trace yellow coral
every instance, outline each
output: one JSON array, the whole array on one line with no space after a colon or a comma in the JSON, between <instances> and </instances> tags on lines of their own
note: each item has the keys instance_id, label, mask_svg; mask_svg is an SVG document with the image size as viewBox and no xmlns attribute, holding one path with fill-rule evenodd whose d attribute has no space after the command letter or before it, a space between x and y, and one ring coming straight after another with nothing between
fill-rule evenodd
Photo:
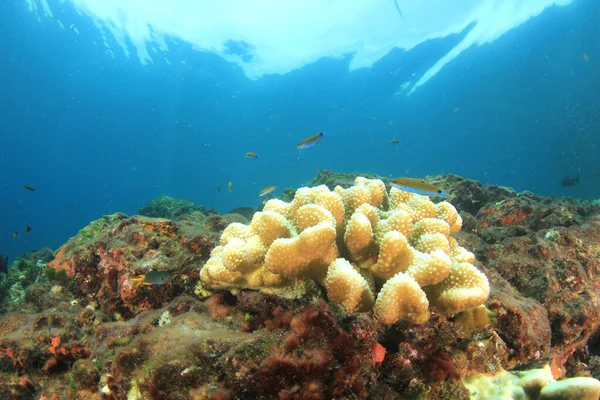
<instances>
[{"instance_id":1,"label":"yellow coral","mask_svg":"<svg viewBox=\"0 0 600 400\"><path fill-rule=\"evenodd\" d=\"M381 222L377 225L375 235L375 241L380 242L381 240L388 232L395 231L399 232L408 237L411 234L413 227L412 219L408 211L399 209L388 212L386 218L381 220Z\"/></svg>"},{"instance_id":2,"label":"yellow coral","mask_svg":"<svg viewBox=\"0 0 600 400\"><path fill-rule=\"evenodd\" d=\"M474 254L458 244L458 242L454 238L450 237L448 239L450 247L450 254L454 262L465 262L473 264L475 262L475 258Z\"/></svg>"},{"instance_id":3,"label":"yellow coral","mask_svg":"<svg viewBox=\"0 0 600 400\"><path fill-rule=\"evenodd\" d=\"M458 217L458 213L452 204L445 201L435 205L435 210L436 212L435 217L442 220L446 221L451 227L455 224Z\"/></svg>"},{"instance_id":4,"label":"yellow coral","mask_svg":"<svg viewBox=\"0 0 600 400\"><path fill-rule=\"evenodd\" d=\"M336 192L342 196L346 212L349 213L353 213L355 209L364 204L370 204L371 198L371 193L366 186L354 186L347 189L336 187Z\"/></svg>"},{"instance_id":5,"label":"yellow coral","mask_svg":"<svg viewBox=\"0 0 600 400\"><path fill-rule=\"evenodd\" d=\"M373 306L374 302L374 297L373 292L368 282L346 259L338 258L329 266L325 283L329 300L341 304L347 312L351 313L353 312L370 310Z\"/></svg>"},{"instance_id":6,"label":"yellow coral","mask_svg":"<svg viewBox=\"0 0 600 400\"><path fill-rule=\"evenodd\" d=\"M412 230L409 238L412 243L416 243L422 235L427 234L433 234L440 233L446 237L448 237L450 233L450 227L447 222L439 219L433 218L424 218L415 223Z\"/></svg>"},{"instance_id":7,"label":"yellow coral","mask_svg":"<svg viewBox=\"0 0 600 400\"><path fill-rule=\"evenodd\" d=\"M436 284L446 279L449 275L452 265L452 261L448 255L441 250L438 249L430 253L423 253L419 252L415 255L411 264L406 271L406 274L412 277L418 282L421 287Z\"/></svg>"},{"instance_id":8,"label":"yellow coral","mask_svg":"<svg viewBox=\"0 0 600 400\"><path fill-rule=\"evenodd\" d=\"M360 212L364 214L369 220L371 224L372 227L377 226L379 223L381 218L380 217L378 208L372 206L372 205L368 204L364 204L356 208L356 212Z\"/></svg>"},{"instance_id":9,"label":"yellow coral","mask_svg":"<svg viewBox=\"0 0 600 400\"><path fill-rule=\"evenodd\" d=\"M377 297L374 309L375 316L383 323L388 324L392 324L400 320L404 320L419 324L427 321L429 317L428 302L427 297L415 279L403 273L398 273L386 282L381 289Z\"/></svg>"},{"instance_id":10,"label":"yellow coral","mask_svg":"<svg viewBox=\"0 0 600 400\"><path fill-rule=\"evenodd\" d=\"M201 271L201 279L204 285L216 288L233 289L240 287L262 290L265 288L270 288L270 294L275 292L282 294L285 292L290 292L288 288L293 287L295 283L292 279L279 275L273 274L258 265L253 268L247 263L241 262L235 255L235 250L239 248L239 242L233 241L232 249L228 256L228 260L224 262L225 254L225 248L221 246L217 246L213 251L210 258ZM302 292L297 293L289 293L292 298L305 294Z\"/></svg>"},{"instance_id":11,"label":"yellow coral","mask_svg":"<svg viewBox=\"0 0 600 400\"><path fill-rule=\"evenodd\" d=\"M291 215L291 203L287 203L279 199L271 199L266 202L263 208L263 212L270 211L277 213L289 220L292 216ZM258 213L255 213L253 217L256 217Z\"/></svg>"},{"instance_id":12,"label":"yellow coral","mask_svg":"<svg viewBox=\"0 0 600 400\"><path fill-rule=\"evenodd\" d=\"M286 276L301 277L309 277L322 284L329 265L338 255L335 243L336 236L335 221L331 213L321 206L310 204L301 207L298 211L298 224L303 230L299 235L293 238L283 238L275 240L269 248L265 257L265 266L269 271Z\"/></svg>"},{"instance_id":13,"label":"yellow coral","mask_svg":"<svg viewBox=\"0 0 600 400\"><path fill-rule=\"evenodd\" d=\"M315 199L315 204L321 205L331 213L334 218L336 222L336 227L341 228L344 222L344 208L343 201L341 196L334 192L326 191L328 192L322 192L317 195Z\"/></svg>"},{"instance_id":14,"label":"yellow coral","mask_svg":"<svg viewBox=\"0 0 600 400\"><path fill-rule=\"evenodd\" d=\"M365 186L368 190L370 194L370 199L369 204L375 207L381 207L385 200L387 196L385 185L382 180L376 179L368 179L360 176L355 179L354 187Z\"/></svg>"},{"instance_id":15,"label":"yellow coral","mask_svg":"<svg viewBox=\"0 0 600 400\"><path fill-rule=\"evenodd\" d=\"M417 196L413 193L404 191L394 187L392 187L389 194L390 202L390 209L396 209L404 205L414 196Z\"/></svg>"},{"instance_id":16,"label":"yellow coral","mask_svg":"<svg viewBox=\"0 0 600 400\"><path fill-rule=\"evenodd\" d=\"M454 234L460 231L462 227L463 220L461 216L458 213L456 221L450 228L450 234Z\"/></svg>"},{"instance_id":17,"label":"yellow coral","mask_svg":"<svg viewBox=\"0 0 600 400\"><path fill-rule=\"evenodd\" d=\"M442 311L453 314L479 305L486 301L489 295L489 283L485 275L471 264L464 262L460 262L453 265L447 278L442 281L437 285L426 288L427 295L433 305Z\"/></svg>"},{"instance_id":18,"label":"yellow coral","mask_svg":"<svg viewBox=\"0 0 600 400\"><path fill-rule=\"evenodd\" d=\"M223 263L224 267L231 271L238 271L243 272L247 270L253 266L246 259L246 251L245 247L246 243L244 240L237 238L232 238L223 249L222 256Z\"/></svg>"},{"instance_id":19,"label":"yellow coral","mask_svg":"<svg viewBox=\"0 0 600 400\"><path fill-rule=\"evenodd\" d=\"M258 235L266 246L270 246L275 239L291 237L293 234L293 228L286 218L282 215L276 212L270 211L263 211L263 212L255 214L251 223L252 228Z\"/></svg>"},{"instance_id":20,"label":"yellow coral","mask_svg":"<svg viewBox=\"0 0 600 400\"><path fill-rule=\"evenodd\" d=\"M543 368L511 372L503 370L492 376L481 374L472 375L463 379L464 386L470 391L470 398L476 400L499 399L525 399L552 400L597 400L600 395L600 380L588 377L576 377L555 381L550 367L547 363Z\"/></svg>"},{"instance_id":21,"label":"yellow coral","mask_svg":"<svg viewBox=\"0 0 600 400\"><path fill-rule=\"evenodd\" d=\"M428 233L422 235L415 241L414 245L415 249L425 253L432 253L433 251L440 250L449 255L451 254L450 245L447 236L441 233L434 233L430 234Z\"/></svg>"},{"instance_id":22,"label":"yellow coral","mask_svg":"<svg viewBox=\"0 0 600 400\"><path fill-rule=\"evenodd\" d=\"M332 191L324 186L298 189L293 200L288 203L275 199L267 201L262 212L255 213L249 225L233 223L224 230L220 243L200 273L204 286L230 289L249 288L288 297L298 297L314 290L315 283L326 287L330 301L339 303L349 312L374 310L376 317L384 323L393 323L401 319L423 324L429 317L429 304L446 313L453 313L482 304L489 296L489 284L485 275L474 267L475 255L459 245L450 235L461 229L462 219L451 203L443 202L435 205L429 198L392 188L388 198L383 181L358 177L352 187L345 189L338 186ZM375 291L373 279L382 287L374 303Z\"/></svg>"},{"instance_id":23,"label":"yellow coral","mask_svg":"<svg viewBox=\"0 0 600 400\"><path fill-rule=\"evenodd\" d=\"M348 222L346 228L344 239L348 251L353 260L360 261L370 256L369 252L373 247L373 230L370 222L366 215L357 210L352 216Z\"/></svg>"},{"instance_id":24,"label":"yellow coral","mask_svg":"<svg viewBox=\"0 0 600 400\"><path fill-rule=\"evenodd\" d=\"M375 277L382 279L384 281L392 277L397 273L406 271L410 266L413 260L415 252L408 243L407 239L402 233L395 231L391 231L386 234L381 242L379 255L377 263L371 269Z\"/></svg>"},{"instance_id":25,"label":"yellow coral","mask_svg":"<svg viewBox=\"0 0 600 400\"><path fill-rule=\"evenodd\" d=\"M230 239L235 238L244 239L248 238L254 234L250 226L235 222L228 225L224 230L221 236L220 241L220 245L226 245Z\"/></svg>"},{"instance_id":26,"label":"yellow coral","mask_svg":"<svg viewBox=\"0 0 600 400\"><path fill-rule=\"evenodd\" d=\"M325 208L319 205L313 204L308 204L299 208L296 217L296 223L300 232L310 227L313 227L319 224L326 224L335 228L336 222L332 214Z\"/></svg>"},{"instance_id":27,"label":"yellow coral","mask_svg":"<svg viewBox=\"0 0 600 400\"><path fill-rule=\"evenodd\" d=\"M436 209L434 204L425 196L417 195L410 198L406 204L409 208L409 212L411 216L414 223L416 223L426 218L435 218L436 214Z\"/></svg>"}]
</instances>

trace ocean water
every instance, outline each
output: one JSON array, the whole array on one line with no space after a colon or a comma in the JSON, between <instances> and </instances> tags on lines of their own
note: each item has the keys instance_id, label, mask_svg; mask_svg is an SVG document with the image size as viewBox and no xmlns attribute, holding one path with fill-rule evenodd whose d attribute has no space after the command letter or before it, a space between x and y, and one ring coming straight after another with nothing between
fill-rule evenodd
<instances>
[{"instance_id":1,"label":"ocean water","mask_svg":"<svg viewBox=\"0 0 600 400\"><path fill-rule=\"evenodd\" d=\"M162 195L185 199L225 212L235 207L260 205L259 191L266 186L299 187L313 180L317 168L416 177L448 173L549 196L600 197L600 4L597 0L502 2L490 0L446 1L398 2L404 17L398 15L391 0L378 0L360 12L341 0L283 3L264 0L255 2L225 1L222 10L210 2L173 1L167 10L148 0L146 10L136 10L131 1L57 0L7 0L0 3L0 252L13 259L21 253L44 246L58 247L90 221L118 211L133 215L150 200ZM297 142L321 131L326 135L318 146L298 152ZM580 174L580 184L565 188L560 184L564 177ZM257 152L259 159L244 158L246 151ZM235 25L244 18L261 23ZM272 29L253 32L265 24L272 24ZM26 183L37 187L34 192L23 189ZM479 18L468 19L478 9Z\"/></svg>"}]
</instances>

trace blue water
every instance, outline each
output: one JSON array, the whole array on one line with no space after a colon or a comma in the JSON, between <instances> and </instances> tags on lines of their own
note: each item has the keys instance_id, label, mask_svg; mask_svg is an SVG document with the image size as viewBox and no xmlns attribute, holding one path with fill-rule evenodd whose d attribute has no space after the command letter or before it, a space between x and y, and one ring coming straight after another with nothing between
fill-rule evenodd
<instances>
[{"instance_id":1,"label":"blue water","mask_svg":"<svg viewBox=\"0 0 600 400\"><path fill-rule=\"evenodd\" d=\"M99 32L89 20L66 7L82 34L69 34L50 19L37 20L22 1L10 0L0 3L0 253L11 257L45 245L56 249L90 221L117 211L134 214L150 200L162 195L184 198L225 212L234 207L259 205L257 194L264 186L297 187L312 181L316 167L348 172L359 171L391 176L415 176L449 173L547 195L582 197L600 197L600 161L596 155L600 141L600 1L578 0L568 7L552 8L488 45L470 48L411 96L394 95L412 73L421 74L459 42L462 34L427 42L407 52L395 50L368 69L348 70L351 55L342 60L324 59L285 75L273 75L251 82L240 68L212 54L192 50L186 43L170 42L170 59L184 62L143 64L116 51L114 58L105 52ZM322 130L326 136L318 146L298 152L295 147L299 141ZM581 170L581 184L563 189L562 178ZM231 43L231 52L244 52L244 43ZM243 158L246 151L257 152L258 160ZM37 186L34 193L22 188L27 183ZM388 143L394 136L400 140L399 146ZM230 180L235 188L230 194L226 188ZM25 234L25 224L34 229Z\"/></svg>"}]
</instances>

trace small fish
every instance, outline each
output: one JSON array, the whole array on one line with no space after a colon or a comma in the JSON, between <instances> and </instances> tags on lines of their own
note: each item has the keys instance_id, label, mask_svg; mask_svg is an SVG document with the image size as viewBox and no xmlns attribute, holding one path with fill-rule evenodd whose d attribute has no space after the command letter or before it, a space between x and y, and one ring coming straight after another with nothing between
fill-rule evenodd
<instances>
[{"instance_id":1,"label":"small fish","mask_svg":"<svg viewBox=\"0 0 600 400\"><path fill-rule=\"evenodd\" d=\"M49 332L51 332L53 321L53 319L51 315L48 315L47 321L48 331Z\"/></svg>"},{"instance_id":2,"label":"small fish","mask_svg":"<svg viewBox=\"0 0 600 400\"><path fill-rule=\"evenodd\" d=\"M580 183L580 178L579 173L575 175L567 176L563 177L562 181L561 182L561 186L565 187L565 188L574 186Z\"/></svg>"},{"instance_id":3,"label":"small fish","mask_svg":"<svg viewBox=\"0 0 600 400\"><path fill-rule=\"evenodd\" d=\"M587 54L583 54L583 56L585 60L585 61L589 62L589 55Z\"/></svg>"},{"instance_id":4,"label":"small fish","mask_svg":"<svg viewBox=\"0 0 600 400\"><path fill-rule=\"evenodd\" d=\"M219 186L218 185L217 189L220 194L221 191L221 187Z\"/></svg>"},{"instance_id":5,"label":"small fish","mask_svg":"<svg viewBox=\"0 0 600 400\"><path fill-rule=\"evenodd\" d=\"M394 138L390 140L390 143L393 144L397 144L399 143L399 139L395 138Z\"/></svg>"},{"instance_id":6,"label":"small fish","mask_svg":"<svg viewBox=\"0 0 600 400\"><path fill-rule=\"evenodd\" d=\"M27 233L31 231L32 229L30 226L26 225L24 229Z\"/></svg>"},{"instance_id":7,"label":"small fish","mask_svg":"<svg viewBox=\"0 0 600 400\"><path fill-rule=\"evenodd\" d=\"M228 191L231 192L232 192L233 188L233 185L231 181L228 183Z\"/></svg>"},{"instance_id":8,"label":"small fish","mask_svg":"<svg viewBox=\"0 0 600 400\"><path fill-rule=\"evenodd\" d=\"M245 155L245 157L250 158L257 159L258 157L256 153L252 152L246 152Z\"/></svg>"},{"instance_id":9,"label":"small fish","mask_svg":"<svg viewBox=\"0 0 600 400\"><path fill-rule=\"evenodd\" d=\"M64 211L68 210L67 209L67 206L65 205L62 206Z\"/></svg>"},{"instance_id":10,"label":"small fish","mask_svg":"<svg viewBox=\"0 0 600 400\"><path fill-rule=\"evenodd\" d=\"M18 234L15 230L12 234L13 238L16 238L14 239L18 238L19 235Z\"/></svg>"},{"instance_id":11,"label":"small fish","mask_svg":"<svg viewBox=\"0 0 600 400\"><path fill-rule=\"evenodd\" d=\"M324 135L322 132L318 134L305 139L302 141L297 145L297 149L304 149L312 147L318 144L322 139Z\"/></svg>"},{"instance_id":12,"label":"small fish","mask_svg":"<svg viewBox=\"0 0 600 400\"><path fill-rule=\"evenodd\" d=\"M34 191L36 190L35 186L31 185L32 184L28 184L24 185L24 187L25 189L30 191Z\"/></svg>"},{"instance_id":13,"label":"small fish","mask_svg":"<svg viewBox=\"0 0 600 400\"><path fill-rule=\"evenodd\" d=\"M260 191L258 196L261 197L266 195L270 193L276 189L276 186L269 186L267 187L266 187Z\"/></svg>"},{"instance_id":14,"label":"small fish","mask_svg":"<svg viewBox=\"0 0 600 400\"><path fill-rule=\"evenodd\" d=\"M166 283L170 280L169 272L165 271L152 271L147 274L143 274L136 277L131 278L131 280L134 284L138 286L145 285L161 285Z\"/></svg>"},{"instance_id":15,"label":"small fish","mask_svg":"<svg viewBox=\"0 0 600 400\"><path fill-rule=\"evenodd\" d=\"M443 197L447 195L442 189L432 184L425 182L424 180L412 178L398 178L391 181L391 185L401 190L427 196L439 196Z\"/></svg>"}]
</instances>

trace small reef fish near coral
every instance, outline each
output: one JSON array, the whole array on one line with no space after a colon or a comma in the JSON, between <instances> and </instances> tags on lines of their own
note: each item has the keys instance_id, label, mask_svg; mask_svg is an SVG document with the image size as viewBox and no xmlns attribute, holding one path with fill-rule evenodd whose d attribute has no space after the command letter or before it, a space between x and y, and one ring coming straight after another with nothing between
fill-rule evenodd
<instances>
[{"instance_id":1,"label":"small reef fish near coral","mask_svg":"<svg viewBox=\"0 0 600 400\"><path fill-rule=\"evenodd\" d=\"M256 153L252 152L246 152L245 155L246 159L247 158L257 159L258 157L258 155Z\"/></svg>"},{"instance_id":2,"label":"small reef fish near coral","mask_svg":"<svg viewBox=\"0 0 600 400\"><path fill-rule=\"evenodd\" d=\"M316 145L321 141L324 136L322 132L307 138L298 143L297 148L298 149L303 150L301 149L306 149L312 147Z\"/></svg>"},{"instance_id":3,"label":"small reef fish near coral","mask_svg":"<svg viewBox=\"0 0 600 400\"><path fill-rule=\"evenodd\" d=\"M166 283L170 280L170 276L169 272L165 271L152 271L147 274L140 275L132 278L131 279L132 282L137 285L162 285Z\"/></svg>"},{"instance_id":4,"label":"small reef fish near coral","mask_svg":"<svg viewBox=\"0 0 600 400\"><path fill-rule=\"evenodd\" d=\"M36 187L30 184L26 184L25 186L24 184L24 188L29 191L35 191L36 189Z\"/></svg>"},{"instance_id":5,"label":"small reef fish near coral","mask_svg":"<svg viewBox=\"0 0 600 400\"><path fill-rule=\"evenodd\" d=\"M276 189L276 186L269 186L264 188L259 192L258 196L261 197L266 195L272 192Z\"/></svg>"},{"instance_id":6,"label":"small reef fish near coral","mask_svg":"<svg viewBox=\"0 0 600 400\"><path fill-rule=\"evenodd\" d=\"M445 197L446 193L442 189L437 186L420 179L410 178L404 178L398 178L391 181L391 185L401 190L422 195L435 197L436 196Z\"/></svg>"}]
</instances>

